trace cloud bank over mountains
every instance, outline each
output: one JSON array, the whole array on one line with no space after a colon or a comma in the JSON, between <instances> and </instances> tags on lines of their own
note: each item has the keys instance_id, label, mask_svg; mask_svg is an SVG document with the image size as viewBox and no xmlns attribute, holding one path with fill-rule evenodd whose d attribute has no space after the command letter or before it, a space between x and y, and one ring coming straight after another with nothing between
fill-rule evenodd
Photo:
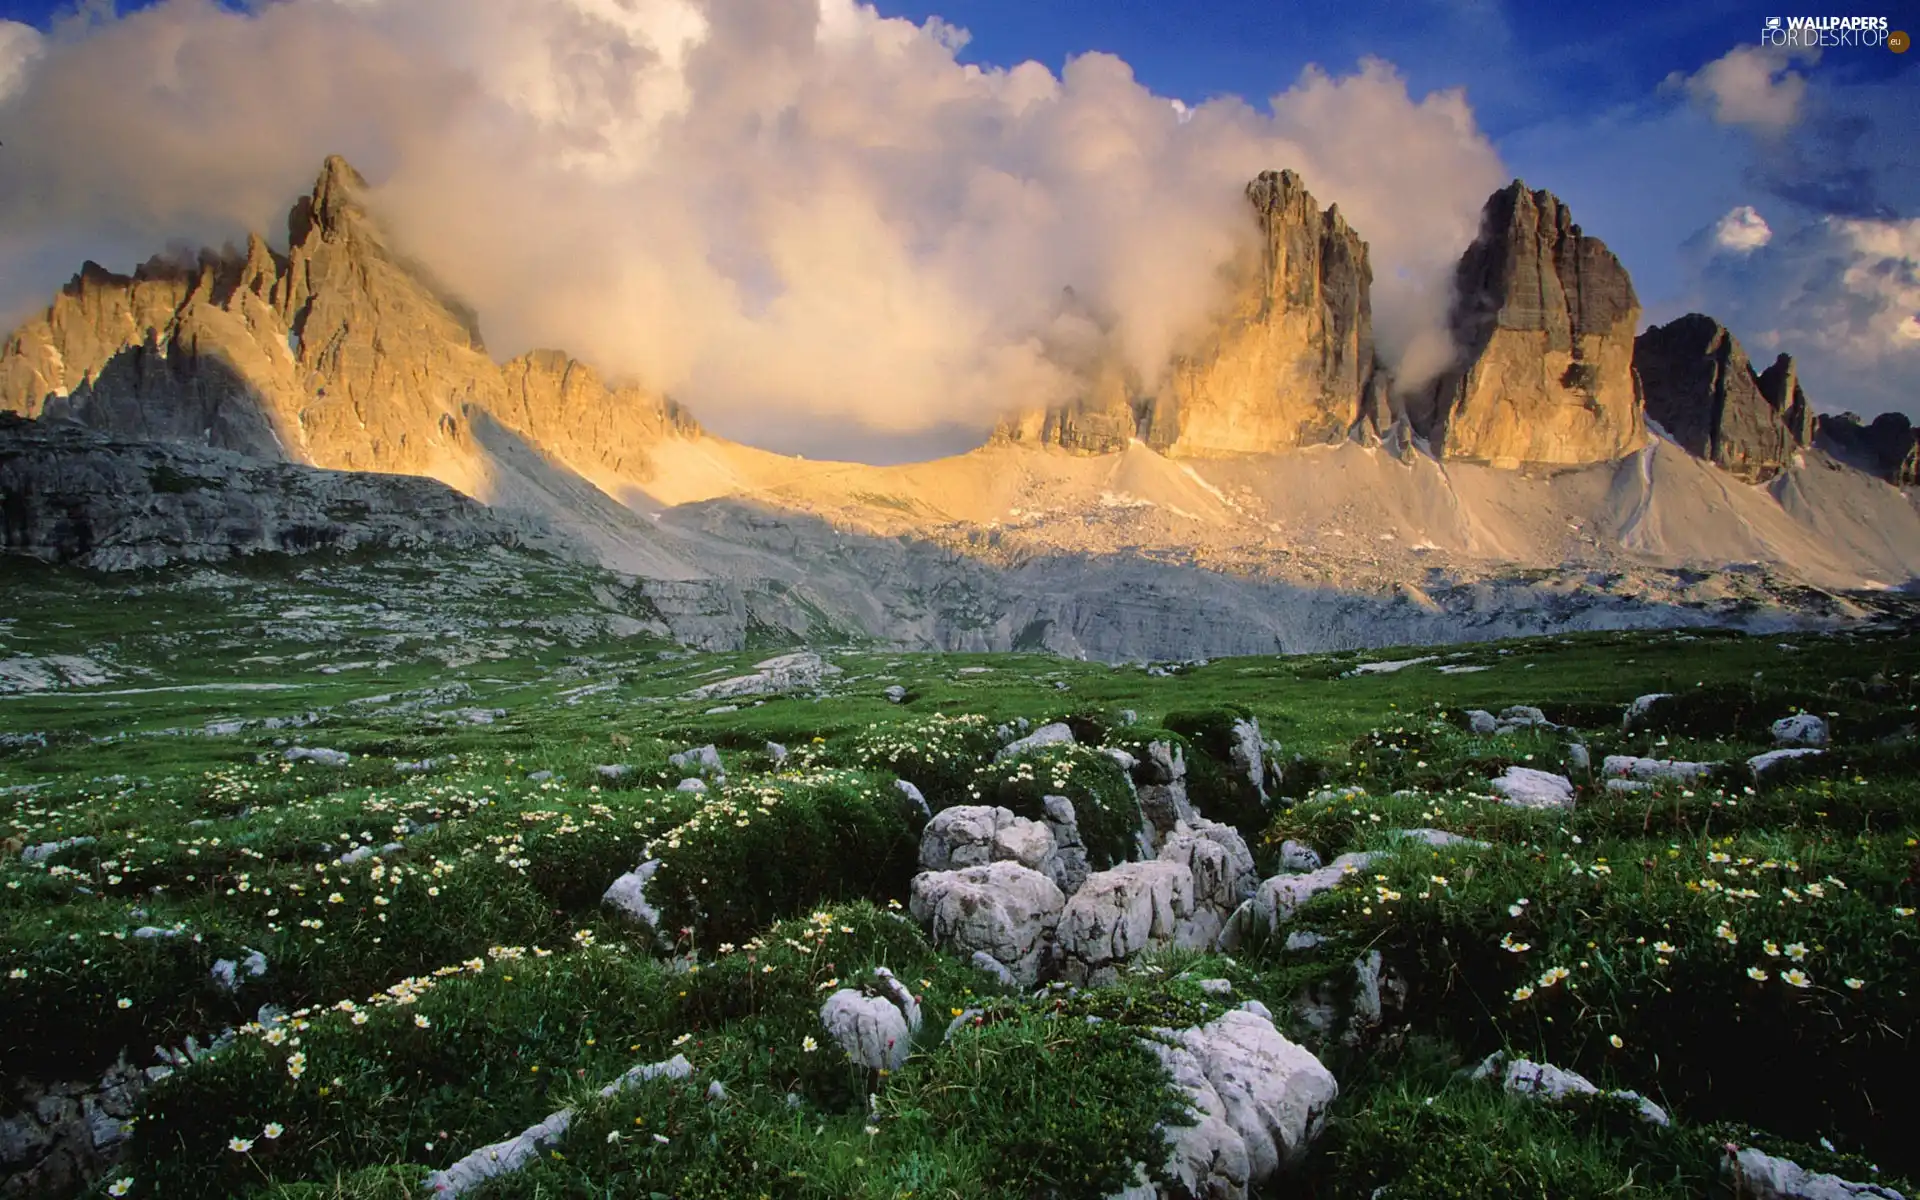
<instances>
[{"instance_id":1,"label":"cloud bank over mountains","mask_svg":"<svg viewBox=\"0 0 1920 1200\"><path fill-rule=\"evenodd\" d=\"M39 241L70 240L76 227L146 239L235 237L246 226L272 230L323 154L340 151L367 171L394 235L477 309L494 352L560 345L609 371L671 389L722 432L830 420L890 435L988 426L1009 406L1063 394L1073 383L1041 352L1066 286L1110 320L1117 345L1151 379L1221 298L1218 271L1255 233L1240 191L1261 168L1293 166L1372 242L1380 339L1405 372L1431 375L1448 360L1445 313L1451 270L1503 168L1458 91L1413 98L1390 65L1370 60L1344 76L1309 70L1264 112L1233 98L1181 106L1140 86L1125 62L1097 53L1071 60L1058 76L1036 63L988 71L954 60L965 33L935 20L919 26L840 0L813 6L782 0L284 0L245 15L204 0L172 1L37 44L1 113L10 159L0 183L0 271L10 309L41 300L53 280L17 270Z\"/></svg>"},{"instance_id":2,"label":"cloud bank over mountains","mask_svg":"<svg viewBox=\"0 0 1920 1200\"><path fill-rule=\"evenodd\" d=\"M716 430L760 445L883 457L963 449L1007 410L1061 399L1077 383L1047 350L1085 338L1060 294L1070 285L1134 367L1151 380L1221 301L1220 268L1255 236L1240 190L1259 169L1291 166L1371 243L1377 337L1403 383L1437 374L1452 354L1446 319L1454 263L1476 231L1481 203L1512 174L1459 89L1414 96L1393 64L1368 58L1341 72L1310 68L1265 103L1156 95L1110 54L985 70L956 60L968 34L936 18L918 25L842 0L274 0L241 13L208 0L170 0L126 16L73 20L49 34L0 22L0 323L23 316L89 255L120 269L169 241L218 244L254 227L280 237L285 210L327 152L342 152L375 182L374 202L396 239L477 309L495 355L558 345L609 372L670 390ZM1886 343L1866 383L1808 361L1808 382L1828 406L1895 392L1914 268L1913 230L1889 213L1850 211L1822 234L1789 191L1795 130L1845 128L1802 62L1744 47L1663 90L1666 109L1689 108L1757 146L1747 191L1714 211L1685 289L1751 341L1800 353L1859 354L1860 338ZM1829 302L1795 325L1748 287L1775 276ZM1642 266L1594 207L1572 196L1586 226ZM1669 259L1688 231L1668 231Z\"/></svg>"}]
</instances>

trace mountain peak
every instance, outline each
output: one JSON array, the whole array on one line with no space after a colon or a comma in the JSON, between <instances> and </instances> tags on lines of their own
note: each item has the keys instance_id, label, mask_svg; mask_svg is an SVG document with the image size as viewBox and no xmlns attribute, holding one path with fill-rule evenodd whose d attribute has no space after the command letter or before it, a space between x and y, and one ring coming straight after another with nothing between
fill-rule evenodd
<instances>
[{"instance_id":1,"label":"mountain peak","mask_svg":"<svg viewBox=\"0 0 1920 1200\"><path fill-rule=\"evenodd\" d=\"M362 198L368 186L366 179L342 156L335 154L325 158L311 193L297 201L289 217L290 242L295 245L303 243L317 229L323 240L335 240L364 223L366 212Z\"/></svg>"},{"instance_id":2,"label":"mountain peak","mask_svg":"<svg viewBox=\"0 0 1920 1200\"><path fill-rule=\"evenodd\" d=\"M1443 457L1509 462L1579 463L1618 458L1642 444L1645 436L1633 368L1633 339L1641 308L1625 268L1600 240L1585 236L1562 201L1546 190L1531 191L1517 178L1486 201L1478 235L1462 257L1456 274L1452 324L1462 358L1438 381L1430 399L1421 401L1415 422Z\"/></svg>"}]
</instances>

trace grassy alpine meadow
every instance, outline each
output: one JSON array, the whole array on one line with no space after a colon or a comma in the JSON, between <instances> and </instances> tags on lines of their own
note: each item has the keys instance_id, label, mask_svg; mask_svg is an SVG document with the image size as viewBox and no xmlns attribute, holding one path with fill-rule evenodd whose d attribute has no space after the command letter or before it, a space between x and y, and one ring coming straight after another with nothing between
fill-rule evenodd
<instances>
[{"instance_id":1,"label":"grassy alpine meadow","mask_svg":"<svg viewBox=\"0 0 1920 1200\"><path fill-rule=\"evenodd\" d=\"M1113 666L1034 655L905 654L855 642L814 646L828 671L762 694L689 696L793 648L761 629L743 652L696 654L656 637L639 594L527 555L467 568L423 558L321 560L104 578L22 568L0 582L0 1123L10 1195L409 1197L430 1195L429 1175L567 1110L528 1155L463 1194L484 1197L1102 1197L1161 1172L1171 1135L1197 1115L1147 1041L1255 1000L1332 1071L1340 1092L1304 1159L1257 1194L1314 1197L1730 1196L1728 1147L1758 1147L1813 1169L1914 1194L1920 1010L1920 638L1893 626L1779 633L1595 633L1430 649ZM1371 856L1234 951L1164 946L1134 956L1102 987L1012 987L936 944L908 910L927 812L974 803L1041 820L1048 795L1072 800L1095 872L1140 856L1137 785L1114 750L1145 763L1156 745L1180 752L1194 809L1241 832L1265 880L1291 851ZM880 967L911 994L923 1021L894 1067L856 1066L822 1026L821 1002L842 988L885 989ZM126 1123L90 1098L99 1144L59 1168L66 1131L27 1120L56 1084L89 1089L124 1062ZM1495 1052L1578 1072L1601 1090L1549 1104L1472 1073ZM1601 778L1609 754L1713 764L1699 776L1620 791ZM1515 807L1489 786L1512 767L1566 776L1571 808ZM1754 771L1782 717L1817 715L1832 735L1824 750ZM637 923L602 896L644 861L655 923ZM1233 761L1237 721L1268 739L1264 796ZM1074 738L995 761L1009 739L1056 721ZM1519 705L1544 719L1490 732L1470 714ZM1672 1119L1649 1123L1619 1088L1653 1101ZM1354 967L1376 953L1381 966L1368 995ZM642 1079L632 1069L680 1060L685 1068ZM443 602L424 585L465 578ZM1628 705L1667 692L1627 726ZM673 757L711 745L719 762Z\"/></svg>"}]
</instances>

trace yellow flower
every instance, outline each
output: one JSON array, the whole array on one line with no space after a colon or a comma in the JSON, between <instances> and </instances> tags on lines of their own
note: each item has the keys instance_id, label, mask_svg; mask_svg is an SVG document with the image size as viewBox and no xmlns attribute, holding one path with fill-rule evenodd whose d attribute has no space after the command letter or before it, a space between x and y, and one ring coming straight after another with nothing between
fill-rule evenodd
<instances>
[{"instance_id":1,"label":"yellow flower","mask_svg":"<svg viewBox=\"0 0 1920 1200\"><path fill-rule=\"evenodd\" d=\"M253 1144L252 1140L238 1137L234 1137L229 1140L228 1147L231 1151L238 1153L247 1153Z\"/></svg>"},{"instance_id":2,"label":"yellow flower","mask_svg":"<svg viewBox=\"0 0 1920 1200\"><path fill-rule=\"evenodd\" d=\"M279 1138L284 1132L284 1127L280 1124L276 1122L270 1122L263 1127L262 1136L269 1140L274 1140Z\"/></svg>"},{"instance_id":3,"label":"yellow flower","mask_svg":"<svg viewBox=\"0 0 1920 1200\"><path fill-rule=\"evenodd\" d=\"M1809 986L1812 980L1796 967L1785 972L1781 976L1782 981L1796 988L1805 988Z\"/></svg>"},{"instance_id":4,"label":"yellow flower","mask_svg":"<svg viewBox=\"0 0 1920 1200\"><path fill-rule=\"evenodd\" d=\"M1746 972L1750 978L1756 981L1763 982L1768 978L1768 972L1758 967L1749 967Z\"/></svg>"},{"instance_id":5,"label":"yellow flower","mask_svg":"<svg viewBox=\"0 0 1920 1200\"><path fill-rule=\"evenodd\" d=\"M1522 985L1513 992L1512 998L1516 1003L1527 999L1533 994L1534 990L1531 986Z\"/></svg>"},{"instance_id":6,"label":"yellow flower","mask_svg":"<svg viewBox=\"0 0 1920 1200\"><path fill-rule=\"evenodd\" d=\"M813 1036L809 1035L803 1038L802 1047L804 1052L811 1053L818 1049L818 1044Z\"/></svg>"},{"instance_id":7,"label":"yellow flower","mask_svg":"<svg viewBox=\"0 0 1920 1200\"><path fill-rule=\"evenodd\" d=\"M677 1047L685 1044L692 1039L691 1033L683 1033L671 1041L672 1046Z\"/></svg>"},{"instance_id":8,"label":"yellow flower","mask_svg":"<svg viewBox=\"0 0 1920 1200\"><path fill-rule=\"evenodd\" d=\"M1610 1036L1609 1042L1616 1049L1620 1049L1624 1047L1624 1041L1618 1034Z\"/></svg>"}]
</instances>

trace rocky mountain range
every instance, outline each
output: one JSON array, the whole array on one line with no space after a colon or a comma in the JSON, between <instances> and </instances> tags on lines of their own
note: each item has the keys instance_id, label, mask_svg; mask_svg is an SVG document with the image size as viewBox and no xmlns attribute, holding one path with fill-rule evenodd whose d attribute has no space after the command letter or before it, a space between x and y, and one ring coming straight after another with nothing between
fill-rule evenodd
<instances>
[{"instance_id":1,"label":"rocky mountain range","mask_svg":"<svg viewBox=\"0 0 1920 1200\"><path fill-rule=\"evenodd\" d=\"M1858 615L1920 570L1920 515L1904 493L1920 462L1906 418L1816 417L1787 355L1757 374L1731 332L1698 313L1637 335L1641 308L1625 268L1554 196L1516 182L1491 196L1457 273L1453 311L1457 361L1432 384L1400 389L1374 349L1367 243L1334 206L1323 210L1294 172L1263 172L1245 190L1256 239L1230 270L1224 305L1152 381L1100 345L1058 349L1083 386L1067 403L1010 411L987 446L952 458L888 468L787 458L712 436L671 399L637 384L611 384L560 351L538 350L500 364L487 353L477 318L382 231L375 193L345 160L331 158L290 214L284 254L255 234L245 248L151 261L125 277L88 262L50 305L0 343L0 410L53 421L0 428L9 550L112 567L315 544L398 543L409 510L421 539L516 539L597 560L661 601L663 624L690 641L720 646L752 624L950 649L1042 648L1106 658L1173 657L1488 637L1550 627L1728 622L1757 626ZM280 532L353 496L369 516L333 540ZM161 470L196 479L194 505L149 484ZM396 493L392 475L428 476L453 490ZM232 505L210 502L229 479Z\"/></svg>"}]
</instances>

